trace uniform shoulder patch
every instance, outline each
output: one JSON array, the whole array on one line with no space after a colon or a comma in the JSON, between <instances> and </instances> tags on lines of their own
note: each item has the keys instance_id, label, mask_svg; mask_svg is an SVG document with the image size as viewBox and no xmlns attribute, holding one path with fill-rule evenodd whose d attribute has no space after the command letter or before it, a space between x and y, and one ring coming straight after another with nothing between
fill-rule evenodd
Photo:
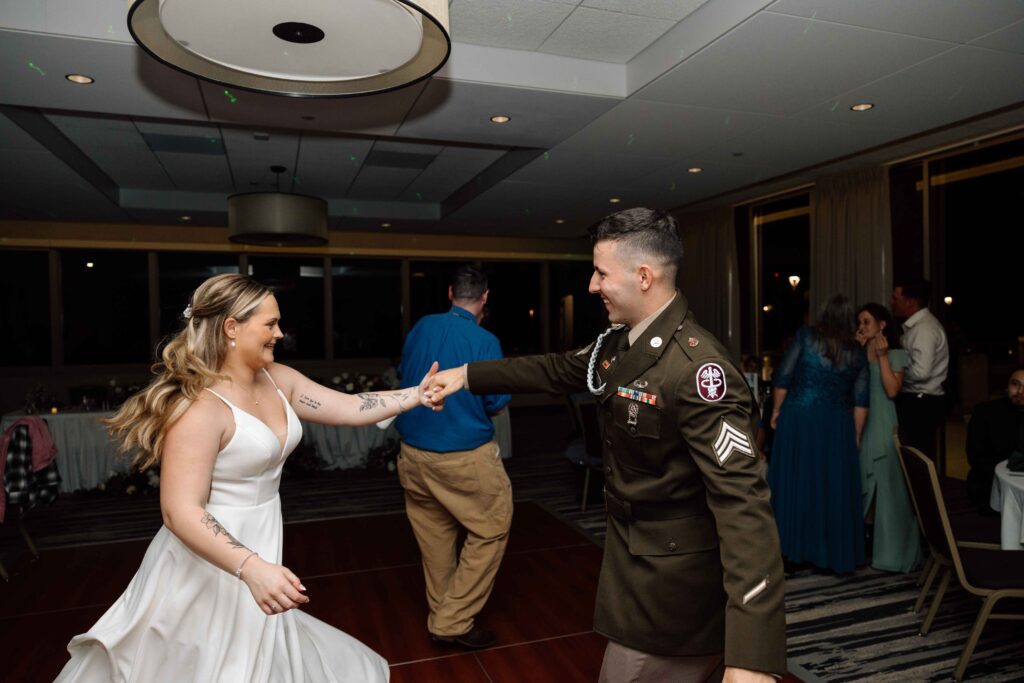
<instances>
[{"instance_id":1,"label":"uniform shoulder patch","mask_svg":"<svg viewBox=\"0 0 1024 683\"><path fill-rule=\"evenodd\" d=\"M721 365L713 362L702 364L696 374L696 385L699 396L707 402L718 402L726 395L727 389L726 375Z\"/></svg>"}]
</instances>

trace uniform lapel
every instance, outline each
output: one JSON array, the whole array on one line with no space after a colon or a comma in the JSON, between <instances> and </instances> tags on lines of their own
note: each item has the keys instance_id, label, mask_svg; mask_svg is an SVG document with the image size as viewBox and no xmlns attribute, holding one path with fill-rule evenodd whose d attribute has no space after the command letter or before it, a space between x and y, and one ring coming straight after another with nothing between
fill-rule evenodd
<instances>
[{"instance_id":1,"label":"uniform lapel","mask_svg":"<svg viewBox=\"0 0 1024 683\"><path fill-rule=\"evenodd\" d=\"M649 326L624 355L620 354L618 361L610 370L606 389L598 399L603 402L616 393L618 386L626 386L655 364L672 341L678 327L686 316L688 305L682 294L677 292L676 298L662 314ZM657 346L652 346L651 341L658 337L660 341Z\"/></svg>"}]
</instances>

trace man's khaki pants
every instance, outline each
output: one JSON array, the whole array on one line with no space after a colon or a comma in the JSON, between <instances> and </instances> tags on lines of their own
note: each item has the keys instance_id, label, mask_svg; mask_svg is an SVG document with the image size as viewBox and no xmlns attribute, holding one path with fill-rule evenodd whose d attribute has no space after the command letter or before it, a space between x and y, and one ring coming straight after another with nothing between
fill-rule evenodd
<instances>
[{"instance_id":1,"label":"man's khaki pants","mask_svg":"<svg viewBox=\"0 0 1024 683\"><path fill-rule=\"evenodd\" d=\"M599 677L599 683L717 683L722 680L724 671L723 655L697 656L660 656L642 652L610 640L607 645Z\"/></svg>"},{"instance_id":2,"label":"man's khaki pants","mask_svg":"<svg viewBox=\"0 0 1024 683\"><path fill-rule=\"evenodd\" d=\"M463 635L472 629L475 615L481 610L490 594L507 542L512 516L511 485L499 455L497 444L492 441L472 450L440 453L418 449L403 442L398 463L398 474L405 493L406 511L421 551L430 613L427 625L430 633L443 636ZM466 529L468 535L457 559L456 547L460 526Z\"/></svg>"}]
</instances>

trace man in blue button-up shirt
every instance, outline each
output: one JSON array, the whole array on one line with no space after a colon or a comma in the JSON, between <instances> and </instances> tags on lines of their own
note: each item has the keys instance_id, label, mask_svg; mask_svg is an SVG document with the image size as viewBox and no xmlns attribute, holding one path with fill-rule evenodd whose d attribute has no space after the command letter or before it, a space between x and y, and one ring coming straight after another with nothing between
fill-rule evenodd
<instances>
[{"instance_id":1,"label":"man in blue button-up shirt","mask_svg":"<svg viewBox=\"0 0 1024 683\"><path fill-rule=\"evenodd\" d=\"M420 406L400 416L396 423L402 440L398 471L405 494L407 514L422 553L429 613L427 628L434 640L476 648L494 644L494 634L473 621L489 596L507 541L512 515L511 486L502 464L490 417L501 411L510 399L509 394L478 396L463 392L448 398L444 412L435 412ZM468 362L503 358L497 337L477 325L489 295L486 276L471 265L457 269L448 292L453 305L447 313L428 315L418 321L406 339L399 368L404 387L414 385L436 359L441 369L459 367ZM460 525L468 532L460 556L456 558L457 536Z\"/></svg>"}]
</instances>

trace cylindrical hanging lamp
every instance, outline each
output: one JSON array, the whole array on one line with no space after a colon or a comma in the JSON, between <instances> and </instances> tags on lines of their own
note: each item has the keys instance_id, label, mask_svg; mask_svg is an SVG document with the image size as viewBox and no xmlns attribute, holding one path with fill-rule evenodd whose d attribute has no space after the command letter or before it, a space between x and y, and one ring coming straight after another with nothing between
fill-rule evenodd
<instances>
[{"instance_id":1,"label":"cylindrical hanging lamp","mask_svg":"<svg viewBox=\"0 0 1024 683\"><path fill-rule=\"evenodd\" d=\"M232 242L264 246L319 246L327 243L327 203L322 199L305 195L277 192L256 192L231 195L228 199L228 216L229 238Z\"/></svg>"},{"instance_id":2,"label":"cylindrical hanging lamp","mask_svg":"<svg viewBox=\"0 0 1024 683\"><path fill-rule=\"evenodd\" d=\"M185 73L232 88L296 97L345 97L371 94L397 89L427 78L443 66L451 51L447 0L304 0L300 3L265 0L234 2L203 0L136 0L128 12L128 28L136 42L154 58Z\"/></svg>"}]
</instances>

